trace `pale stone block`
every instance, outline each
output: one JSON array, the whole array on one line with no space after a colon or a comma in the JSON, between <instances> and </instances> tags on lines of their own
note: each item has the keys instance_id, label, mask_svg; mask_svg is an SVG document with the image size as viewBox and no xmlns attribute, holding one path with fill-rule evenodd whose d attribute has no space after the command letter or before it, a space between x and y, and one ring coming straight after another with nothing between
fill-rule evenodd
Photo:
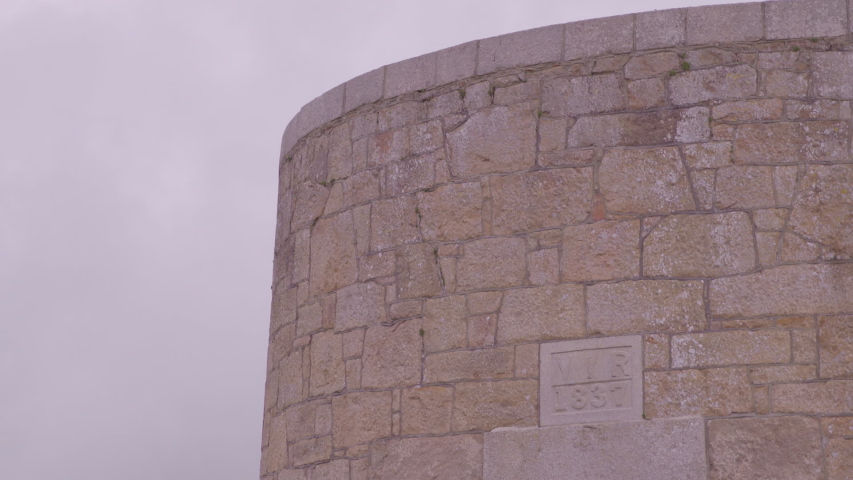
<instances>
[{"instance_id":1,"label":"pale stone block","mask_svg":"<svg viewBox=\"0 0 853 480\"><path fill-rule=\"evenodd\" d=\"M468 313L472 315L477 315L497 312L501 306L502 296L502 292L488 291L486 292L479 292L470 294L466 296Z\"/></svg>"},{"instance_id":2,"label":"pale stone block","mask_svg":"<svg viewBox=\"0 0 853 480\"><path fill-rule=\"evenodd\" d=\"M759 367L751 369L750 374L753 384L762 384L805 381L814 380L817 378L817 374L815 365L782 365L778 366L773 366Z\"/></svg>"},{"instance_id":3,"label":"pale stone block","mask_svg":"<svg viewBox=\"0 0 853 480\"><path fill-rule=\"evenodd\" d=\"M310 396L326 395L344 390L345 385L345 366L342 353L342 336L330 331L325 331L312 336L310 354L311 359L310 382Z\"/></svg>"},{"instance_id":4,"label":"pale stone block","mask_svg":"<svg viewBox=\"0 0 853 480\"><path fill-rule=\"evenodd\" d=\"M432 97L428 102L429 118L443 117L447 116L448 118L462 113L464 106L461 96L458 91L452 91L450 92Z\"/></svg>"},{"instance_id":5,"label":"pale stone block","mask_svg":"<svg viewBox=\"0 0 853 480\"><path fill-rule=\"evenodd\" d=\"M643 271L644 275L686 277L708 277L747 272L755 268L755 256L752 233L752 225L746 212L731 212L722 214L706 215L674 215L666 218L644 239L644 262Z\"/></svg>"},{"instance_id":6,"label":"pale stone block","mask_svg":"<svg viewBox=\"0 0 853 480\"><path fill-rule=\"evenodd\" d=\"M755 232L758 254L758 261L761 266L766 267L776 264L779 251L779 242L781 234L777 232Z\"/></svg>"},{"instance_id":7,"label":"pale stone block","mask_svg":"<svg viewBox=\"0 0 853 480\"><path fill-rule=\"evenodd\" d=\"M732 165L732 146L731 142L707 142L698 144L684 145L682 148L688 167L692 169L700 169L726 167Z\"/></svg>"},{"instance_id":8,"label":"pale stone block","mask_svg":"<svg viewBox=\"0 0 853 480\"><path fill-rule=\"evenodd\" d=\"M379 277L386 277L394 274L396 270L395 257L395 252L384 251L379 253L362 256L359 260L359 281L365 281Z\"/></svg>"},{"instance_id":9,"label":"pale stone block","mask_svg":"<svg viewBox=\"0 0 853 480\"><path fill-rule=\"evenodd\" d=\"M436 61L437 57L435 53L430 53L385 66L384 98L391 98L402 94L428 88L436 85Z\"/></svg>"},{"instance_id":10,"label":"pale stone block","mask_svg":"<svg viewBox=\"0 0 853 480\"><path fill-rule=\"evenodd\" d=\"M466 341L465 298L461 296L454 296L427 300L424 305L424 319L423 323L424 337L424 351L428 353L433 352L465 347Z\"/></svg>"},{"instance_id":11,"label":"pale stone block","mask_svg":"<svg viewBox=\"0 0 853 480\"><path fill-rule=\"evenodd\" d=\"M701 281L651 280L643 280L594 285L587 287L587 311L589 334L613 335L646 332L683 332L704 329L706 323L702 295L703 285Z\"/></svg>"},{"instance_id":12,"label":"pale stone block","mask_svg":"<svg viewBox=\"0 0 853 480\"><path fill-rule=\"evenodd\" d=\"M535 286L552 285L559 283L559 254L556 248L535 251L528 254L528 264L530 271L530 283Z\"/></svg>"},{"instance_id":13,"label":"pale stone block","mask_svg":"<svg viewBox=\"0 0 853 480\"><path fill-rule=\"evenodd\" d=\"M802 73L792 72L781 70L775 70L767 72L763 76L764 90L767 95L781 97L801 97L806 96L808 89L808 73Z\"/></svg>"},{"instance_id":14,"label":"pale stone block","mask_svg":"<svg viewBox=\"0 0 853 480\"><path fill-rule=\"evenodd\" d=\"M304 398L303 393L303 354L301 350L297 350L282 359L278 371L278 407L280 410L300 401Z\"/></svg>"},{"instance_id":15,"label":"pale stone block","mask_svg":"<svg viewBox=\"0 0 853 480\"><path fill-rule=\"evenodd\" d=\"M492 86L489 81L484 81L465 87L460 91L464 93L464 108L469 112L473 112L488 107L492 104L492 97L491 92L493 92ZM466 117L460 120L461 123L469 119ZM448 127L448 131L455 130Z\"/></svg>"},{"instance_id":16,"label":"pale stone block","mask_svg":"<svg viewBox=\"0 0 853 480\"><path fill-rule=\"evenodd\" d=\"M744 4L716 5L686 9L686 44L691 45L714 43L739 42L760 40L763 36L763 12L761 3L746 3Z\"/></svg>"},{"instance_id":17,"label":"pale stone block","mask_svg":"<svg viewBox=\"0 0 853 480\"><path fill-rule=\"evenodd\" d=\"M413 155L418 155L439 149L444 143L444 139L441 120L436 119L426 122L410 125L407 130L409 138L410 152ZM434 162L444 161L444 151L438 151L431 157Z\"/></svg>"},{"instance_id":18,"label":"pale stone block","mask_svg":"<svg viewBox=\"0 0 853 480\"><path fill-rule=\"evenodd\" d=\"M483 195L480 182L470 182L466 183L456 183L440 186L431 191L417 193L417 202L421 217L420 228L425 241L458 241L477 237L482 234L482 213Z\"/></svg>"},{"instance_id":19,"label":"pale stone block","mask_svg":"<svg viewBox=\"0 0 853 480\"><path fill-rule=\"evenodd\" d=\"M407 130L403 128L390 130L370 136L367 140L367 167L374 167L401 160L410 153L409 138Z\"/></svg>"},{"instance_id":20,"label":"pale stone block","mask_svg":"<svg viewBox=\"0 0 853 480\"><path fill-rule=\"evenodd\" d=\"M567 119L559 118L540 117L539 122L539 152L547 152L565 149L567 129Z\"/></svg>"},{"instance_id":21,"label":"pale stone block","mask_svg":"<svg viewBox=\"0 0 853 480\"><path fill-rule=\"evenodd\" d=\"M666 101L666 87L663 78L649 78L640 80L632 81L627 83L627 105L629 109L640 110L663 107Z\"/></svg>"},{"instance_id":22,"label":"pale stone block","mask_svg":"<svg viewBox=\"0 0 853 480\"><path fill-rule=\"evenodd\" d=\"M408 158L399 162L386 165L384 169L385 174L383 191L385 196L394 196L432 187L435 182L435 166L436 162L443 159L443 153L431 154L416 157Z\"/></svg>"},{"instance_id":23,"label":"pale stone block","mask_svg":"<svg viewBox=\"0 0 853 480\"><path fill-rule=\"evenodd\" d=\"M753 478L769 478L790 480L823 479L821 443L817 419L802 417L777 417L775 418L743 418L710 420L708 424L710 479Z\"/></svg>"},{"instance_id":24,"label":"pale stone block","mask_svg":"<svg viewBox=\"0 0 853 480\"><path fill-rule=\"evenodd\" d=\"M443 383L464 380L490 380L514 377L514 347L505 347L446 352L426 356L424 364L424 383Z\"/></svg>"},{"instance_id":25,"label":"pale stone block","mask_svg":"<svg viewBox=\"0 0 853 480\"><path fill-rule=\"evenodd\" d=\"M593 186L593 169L588 167L582 168L556 169L495 177L491 178L489 184L492 200L492 233L496 235L506 235L524 231L545 229L583 222L589 216Z\"/></svg>"},{"instance_id":26,"label":"pale stone block","mask_svg":"<svg viewBox=\"0 0 853 480\"><path fill-rule=\"evenodd\" d=\"M822 378L853 378L853 316L837 316L829 317L823 316L818 318L818 337L820 365L820 374Z\"/></svg>"},{"instance_id":27,"label":"pale stone block","mask_svg":"<svg viewBox=\"0 0 853 480\"><path fill-rule=\"evenodd\" d=\"M774 120L782 118L784 104L782 100L778 99L756 99L723 103L712 107L712 119L728 122L736 122L766 120Z\"/></svg>"},{"instance_id":28,"label":"pale stone block","mask_svg":"<svg viewBox=\"0 0 853 480\"><path fill-rule=\"evenodd\" d=\"M581 58L612 54L627 53L633 50L633 34L634 26L633 15L623 15L582 21L565 24L565 47L563 60L567 61Z\"/></svg>"},{"instance_id":29,"label":"pale stone block","mask_svg":"<svg viewBox=\"0 0 853 480\"><path fill-rule=\"evenodd\" d=\"M392 320L396 320L417 317L422 314L423 300L412 300L410 301L405 301L393 303L389 307L389 313Z\"/></svg>"},{"instance_id":30,"label":"pale stone block","mask_svg":"<svg viewBox=\"0 0 853 480\"><path fill-rule=\"evenodd\" d=\"M600 189L610 212L644 214L691 210L695 208L686 171L676 146L652 149L609 150L605 153L599 172Z\"/></svg>"},{"instance_id":31,"label":"pale stone block","mask_svg":"<svg viewBox=\"0 0 853 480\"><path fill-rule=\"evenodd\" d=\"M681 419L609 423L596 425L582 425L521 429L501 429L485 434L484 477L490 480L506 480L527 479L550 480L623 479L646 480L705 480L707 473L705 447L704 424L700 417Z\"/></svg>"},{"instance_id":32,"label":"pale stone block","mask_svg":"<svg viewBox=\"0 0 853 480\"><path fill-rule=\"evenodd\" d=\"M685 40L686 22L686 9L669 9L636 14L636 50L642 50L682 45Z\"/></svg>"},{"instance_id":33,"label":"pale stone block","mask_svg":"<svg viewBox=\"0 0 853 480\"><path fill-rule=\"evenodd\" d=\"M357 280L357 267L353 221L352 215L348 211L333 216L321 219L314 226L311 237L311 249L310 290L312 295L318 295L330 292L351 284Z\"/></svg>"},{"instance_id":34,"label":"pale stone block","mask_svg":"<svg viewBox=\"0 0 853 480\"><path fill-rule=\"evenodd\" d=\"M853 74L853 52L814 52L812 57L813 67L812 73L816 94L821 97L840 98L853 98L853 86L849 80Z\"/></svg>"},{"instance_id":35,"label":"pale stone block","mask_svg":"<svg viewBox=\"0 0 853 480\"><path fill-rule=\"evenodd\" d=\"M476 67L476 61L478 45L478 41L474 41L447 48L436 52L436 84L441 85L462 79L470 77L475 75Z\"/></svg>"},{"instance_id":36,"label":"pale stone block","mask_svg":"<svg viewBox=\"0 0 853 480\"><path fill-rule=\"evenodd\" d=\"M734 208L767 208L775 206L777 202L775 197L773 171L773 167L747 166L734 166L717 170L715 208L722 210Z\"/></svg>"},{"instance_id":37,"label":"pale stone block","mask_svg":"<svg viewBox=\"0 0 853 480\"><path fill-rule=\"evenodd\" d=\"M777 201L780 206L790 206L793 201L793 197L797 188L797 182L799 175L799 168L794 165L789 166L780 166L774 167L774 171L773 175L776 193Z\"/></svg>"},{"instance_id":38,"label":"pale stone block","mask_svg":"<svg viewBox=\"0 0 853 480\"><path fill-rule=\"evenodd\" d=\"M602 58L596 60L592 69L592 74L621 71L625 64L629 61L631 57L624 55L617 55L619 56L614 56Z\"/></svg>"},{"instance_id":39,"label":"pale stone block","mask_svg":"<svg viewBox=\"0 0 853 480\"><path fill-rule=\"evenodd\" d=\"M381 67L358 76L346 82L345 91L345 99L344 112L348 112L363 105L373 103L378 101L382 98L385 78L385 67Z\"/></svg>"},{"instance_id":40,"label":"pale stone block","mask_svg":"<svg viewBox=\"0 0 853 480\"><path fill-rule=\"evenodd\" d=\"M713 208L714 190L715 186L716 170L712 169L693 171L689 172L694 192L698 203L697 208L703 210L710 210Z\"/></svg>"},{"instance_id":41,"label":"pale stone block","mask_svg":"<svg viewBox=\"0 0 853 480\"><path fill-rule=\"evenodd\" d=\"M849 128L846 122L816 121L814 122L755 124L741 125L737 131L734 146L734 162L743 164L818 162L847 162L850 158L846 148L846 142L849 135Z\"/></svg>"},{"instance_id":42,"label":"pale stone block","mask_svg":"<svg viewBox=\"0 0 853 480\"><path fill-rule=\"evenodd\" d=\"M540 425L549 425L610 421L639 420L643 413L642 370L643 372L641 336L630 336L579 340L541 344L540 349Z\"/></svg>"},{"instance_id":43,"label":"pale stone block","mask_svg":"<svg viewBox=\"0 0 853 480\"><path fill-rule=\"evenodd\" d=\"M323 326L323 311L320 303L314 303L299 308L297 313L296 336L302 336L320 330Z\"/></svg>"},{"instance_id":44,"label":"pale stone block","mask_svg":"<svg viewBox=\"0 0 853 480\"><path fill-rule=\"evenodd\" d=\"M536 116L525 103L512 106L498 106L476 112L460 127L447 133L447 141L450 153L448 164L454 177L472 177L490 173L502 173L527 169L534 165L536 150Z\"/></svg>"},{"instance_id":45,"label":"pale stone block","mask_svg":"<svg viewBox=\"0 0 853 480\"><path fill-rule=\"evenodd\" d=\"M784 262L805 262L818 260L821 256L822 249L820 245L812 242L809 242L794 234L786 233L783 236L781 246L781 260Z\"/></svg>"},{"instance_id":46,"label":"pale stone block","mask_svg":"<svg viewBox=\"0 0 853 480\"><path fill-rule=\"evenodd\" d=\"M563 282L609 280L623 278L630 278L639 275L639 243L640 221L604 222L568 227L564 231L562 260L560 265Z\"/></svg>"},{"instance_id":47,"label":"pale stone block","mask_svg":"<svg viewBox=\"0 0 853 480\"><path fill-rule=\"evenodd\" d=\"M302 107L299 113L298 130L296 133L299 138L309 133L316 128L327 123L343 114L345 85L341 84L318 97Z\"/></svg>"},{"instance_id":48,"label":"pale stone block","mask_svg":"<svg viewBox=\"0 0 853 480\"><path fill-rule=\"evenodd\" d=\"M337 294L335 322L335 331L343 331L387 321L385 306L384 287L373 282L368 282L351 285L342 289ZM392 252L385 255L393 255Z\"/></svg>"},{"instance_id":49,"label":"pale stone block","mask_svg":"<svg viewBox=\"0 0 853 480\"><path fill-rule=\"evenodd\" d=\"M370 392L350 393L332 398L332 404L334 420L333 431L334 444L335 448L343 448L376 440L391 435L391 391L382 391L380 392Z\"/></svg>"},{"instance_id":50,"label":"pale stone block","mask_svg":"<svg viewBox=\"0 0 853 480\"><path fill-rule=\"evenodd\" d=\"M631 113L581 117L569 131L567 142L568 148L582 148L594 146L604 147L619 146L649 146L676 142L689 143L710 140L709 111L704 106L685 109L674 109L645 113Z\"/></svg>"},{"instance_id":51,"label":"pale stone block","mask_svg":"<svg viewBox=\"0 0 853 480\"><path fill-rule=\"evenodd\" d=\"M305 465L321 461L330 459L332 452L332 444L330 436L325 436L299 441L290 445L289 450L292 466L298 466Z\"/></svg>"},{"instance_id":52,"label":"pale stone block","mask_svg":"<svg viewBox=\"0 0 853 480\"><path fill-rule=\"evenodd\" d=\"M538 378L539 374L539 344L526 344L515 346L515 376L519 378Z\"/></svg>"},{"instance_id":53,"label":"pale stone block","mask_svg":"<svg viewBox=\"0 0 853 480\"><path fill-rule=\"evenodd\" d=\"M497 315L491 314L472 317L469 317L467 322L468 342L468 347L480 347L491 346L495 344L496 329L497 323Z\"/></svg>"},{"instance_id":54,"label":"pale stone block","mask_svg":"<svg viewBox=\"0 0 853 480\"><path fill-rule=\"evenodd\" d=\"M721 366L732 364L767 364L788 362L791 356L790 333L783 330L763 330L755 331L733 330L732 331L685 334L672 336L672 368Z\"/></svg>"},{"instance_id":55,"label":"pale stone block","mask_svg":"<svg viewBox=\"0 0 853 480\"><path fill-rule=\"evenodd\" d=\"M801 0L793 2L767 2L765 5L766 39L777 39L837 36L848 34L846 21L847 7L845 0Z\"/></svg>"},{"instance_id":56,"label":"pale stone block","mask_svg":"<svg viewBox=\"0 0 853 480\"><path fill-rule=\"evenodd\" d=\"M691 64L691 68L697 68L718 65L734 64L738 61L736 54L727 50L723 50L718 48L700 48L700 49L688 51L685 55L685 60Z\"/></svg>"},{"instance_id":57,"label":"pale stone block","mask_svg":"<svg viewBox=\"0 0 853 480\"><path fill-rule=\"evenodd\" d=\"M406 299L432 297L441 294L441 286L440 273L438 268L436 252L432 246L427 244L415 244L401 247L397 251L397 265L398 269L396 293L400 299Z\"/></svg>"},{"instance_id":58,"label":"pale stone block","mask_svg":"<svg viewBox=\"0 0 853 480\"><path fill-rule=\"evenodd\" d=\"M287 469L280 471L275 480L306 480L307 469Z\"/></svg>"},{"instance_id":59,"label":"pale stone block","mask_svg":"<svg viewBox=\"0 0 853 480\"><path fill-rule=\"evenodd\" d=\"M369 478L376 480L422 480L445 479L482 479L482 459L483 443L482 434L470 434L439 437L421 437L392 439L386 442L378 442L371 445Z\"/></svg>"},{"instance_id":60,"label":"pale stone block","mask_svg":"<svg viewBox=\"0 0 853 480\"><path fill-rule=\"evenodd\" d=\"M644 411L648 417L653 418L692 415L717 416L726 416L736 413L752 412L753 408L753 401L746 368L715 368L698 370L693 369L655 372L645 372L645 404Z\"/></svg>"},{"instance_id":61,"label":"pale stone block","mask_svg":"<svg viewBox=\"0 0 853 480\"><path fill-rule=\"evenodd\" d=\"M361 204L380 197L380 179L381 169L374 169L359 172L345 179L340 183L343 191L343 202L344 208L355 205ZM366 226L369 226L369 222Z\"/></svg>"},{"instance_id":62,"label":"pale stone block","mask_svg":"<svg viewBox=\"0 0 853 480\"><path fill-rule=\"evenodd\" d=\"M812 383L800 383L778 384L773 386L773 413L826 414L842 414L853 413L853 381L845 380L831 380L826 382Z\"/></svg>"},{"instance_id":63,"label":"pale stone block","mask_svg":"<svg viewBox=\"0 0 853 480\"><path fill-rule=\"evenodd\" d=\"M476 430L491 430L498 427L521 427L537 425L538 385L537 380L506 380L502 381L456 383L453 413L453 430L457 432Z\"/></svg>"},{"instance_id":64,"label":"pale stone block","mask_svg":"<svg viewBox=\"0 0 853 480\"><path fill-rule=\"evenodd\" d=\"M347 389L351 391L361 389L362 365L361 359L358 358L346 360L346 381Z\"/></svg>"},{"instance_id":65,"label":"pale stone block","mask_svg":"<svg viewBox=\"0 0 853 480\"><path fill-rule=\"evenodd\" d=\"M317 465L312 469L310 480L335 480L348 479L350 474L350 467L349 460L345 459L338 459L330 462Z\"/></svg>"},{"instance_id":66,"label":"pale stone block","mask_svg":"<svg viewBox=\"0 0 853 480\"><path fill-rule=\"evenodd\" d=\"M496 88L494 96L494 103L497 105L510 105L522 102L533 101L538 101L540 96L540 86L538 82L524 82L501 88Z\"/></svg>"},{"instance_id":67,"label":"pale stone block","mask_svg":"<svg viewBox=\"0 0 853 480\"><path fill-rule=\"evenodd\" d=\"M266 450L265 461L265 469L269 472L274 472L282 469L288 466L288 461L287 440L288 436L287 422L284 414L272 418L270 423L269 440L270 444Z\"/></svg>"},{"instance_id":68,"label":"pale stone block","mask_svg":"<svg viewBox=\"0 0 853 480\"><path fill-rule=\"evenodd\" d=\"M354 142L353 149L355 153L355 141L372 134L376 133L378 130L378 116L376 112L372 112L357 116L351 119L351 138ZM381 92L381 86L377 89Z\"/></svg>"},{"instance_id":69,"label":"pale stone block","mask_svg":"<svg viewBox=\"0 0 853 480\"><path fill-rule=\"evenodd\" d=\"M572 150L557 152L543 153L538 156L538 162L540 166L545 167L585 166L591 166L596 156L595 149L587 149L583 150Z\"/></svg>"},{"instance_id":70,"label":"pale stone block","mask_svg":"<svg viewBox=\"0 0 853 480\"><path fill-rule=\"evenodd\" d=\"M377 201L373 203L370 216L371 232L371 251L377 251L421 240L418 230L417 206L415 196L401 196Z\"/></svg>"},{"instance_id":71,"label":"pale stone block","mask_svg":"<svg viewBox=\"0 0 853 480\"><path fill-rule=\"evenodd\" d=\"M826 441L825 447L825 451L827 470L829 480L843 480L849 476L849 472L853 471L853 442L849 437L844 438L832 438Z\"/></svg>"},{"instance_id":72,"label":"pale stone block","mask_svg":"<svg viewBox=\"0 0 853 480\"><path fill-rule=\"evenodd\" d=\"M762 230L770 230L777 231L782 230L783 227L788 214L788 209L776 208L774 209L767 209L757 210L752 212L753 217L753 221L757 229Z\"/></svg>"},{"instance_id":73,"label":"pale stone block","mask_svg":"<svg viewBox=\"0 0 853 480\"><path fill-rule=\"evenodd\" d=\"M409 320L392 326L378 325L368 328L365 336L364 345L362 373L362 388L372 389L411 386L419 383L421 378L421 358L422 352L420 331L422 323L418 320Z\"/></svg>"},{"instance_id":74,"label":"pale stone block","mask_svg":"<svg viewBox=\"0 0 853 480\"><path fill-rule=\"evenodd\" d=\"M851 117L851 109L850 102L818 99L812 100L789 100L786 102L787 108L787 117L792 120L801 119L818 119L841 120L849 120Z\"/></svg>"},{"instance_id":75,"label":"pale stone block","mask_svg":"<svg viewBox=\"0 0 853 480\"><path fill-rule=\"evenodd\" d=\"M525 285L527 279L526 256L524 239L518 238L486 238L472 241L462 245L462 255L458 262L457 269L457 287L459 291L468 291L495 288L502 288Z\"/></svg>"},{"instance_id":76,"label":"pale stone block","mask_svg":"<svg viewBox=\"0 0 853 480\"><path fill-rule=\"evenodd\" d=\"M317 410L319 405L319 401L314 401L292 406L286 409L284 416L287 423L287 437L289 441L300 440L318 435L316 429Z\"/></svg>"},{"instance_id":77,"label":"pale stone block","mask_svg":"<svg viewBox=\"0 0 853 480\"><path fill-rule=\"evenodd\" d=\"M274 332L283 326L296 322L297 304L296 298L297 292L295 288L287 288L287 286L280 283L274 289L271 311L271 332Z\"/></svg>"},{"instance_id":78,"label":"pale stone block","mask_svg":"<svg viewBox=\"0 0 853 480\"><path fill-rule=\"evenodd\" d=\"M644 356L644 369L665 369L669 368L669 355L670 347L669 336L665 334L652 334L643 336Z\"/></svg>"},{"instance_id":79,"label":"pale stone block","mask_svg":"<svg viewBox=\"0 0 853 480\"><path fill-rule=\"evenodd\" d=\"M680 61L678 56L675 52L667 51L632 57L630 61L626 64L624 74L626 79L633 80L650 77L654 77L669 72L678 68Z\"/></svg>"},{"instance_id":80,"label":"pale stone block","mask_svg":"<svg viewBox=\"0 0 853 480\"><path fill-rule=\"evenodd\" d=\"M426 121L428 114L428 106L425 102L417 101L404 101L384 108L378 111L378 129L382 131L394 129L405 126L412 125Z\"/></svg>"},{"instance_id":81,"label":"pale stone block","mask_svg":"<svg viewBox=\"0 0 853 480\"><path fill-rule=\"evenodd\" d=\"M557 62L561 60L563 36L563 25L553 25L484 39L479 41L479 51L477 67L477 76L505 69L542 63Z\"/></svg>"},{"instance_id":82,"label":"pale stone block","mask_svg":"<svg viewBox=\"0 0 853 480\"><path fill-rule=\"evenodd\" d=\"M625 100L620 83L620 74L604 74L591 76L572 77L568 76L545 80L543 84L542 101L542 110L552 115L564 117L595 113L601 113L618 111L625 109Z\"/></svg>"},{"instance_id":83,"label":"pale stone block","mask_svg":"<svg viewBox=\"0 0 853 480\"><path fill-rule=\"evenodd\" d=\"M684 105L693 104L709 100L736 100L755 95L757 90L757 72L751 67L747 65L739 65L737 66L724 66L707 69L685 71L671 78L669 82L669 99L675 105Z\"/></svg>"},{"instance_id":84,"label":"pale stone block","mask_svg":"<svg viewBox=\"0 0 853 480\"><path fill-rule=\"evenodd\" d=\"M295 231L309 226L319 217L323 215L325 206L329 197L330 189L322 185L310 182L298 184L294 190L294 211L291 220L291 231Z\"/></svg>"},{"instance_id":85,"label":"pale stone block","mask_svg":"<svg viewBox=\"0 0 853 480\"><path fill-rule=\"evenodd\" d=\"M498 319L497 344L507 344L531 341L572 338L580 337L585 335L583 286L575 284L564 284L553 286L509 290L505 292L503 303Z\"/></svg>"},{"instance_id":86,"label":"pale stone block","mask_svg":"<svg viewBox=\"0 0 853 480\"><path fill-rule=\"evenodd\" d=\"M853 165L810 165L801 183L800 191L795 202L789 222L789 228L794 232L821 243L827 248L827 258L843 260L853 258L853 193Z\"/></svg>"},{"instance_id":87,"label":"pale stone block","mask_svg":"<svg viewBox=\"0 0 853 480\"><path fill-rule=\"evenodd\" d=\"M453 388L441 386L430 386L424 387L420 386L404 390L402 394L402 406L403 420L401 434L406 435L439 434L450 433L453 393Z\"/></svg>"}]
</instances>

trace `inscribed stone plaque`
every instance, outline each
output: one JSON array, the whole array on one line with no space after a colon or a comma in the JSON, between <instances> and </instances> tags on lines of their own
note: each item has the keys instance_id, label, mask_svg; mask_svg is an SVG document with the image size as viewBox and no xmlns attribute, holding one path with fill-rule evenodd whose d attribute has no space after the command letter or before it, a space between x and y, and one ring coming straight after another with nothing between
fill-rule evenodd
<instances>
[{"instance_id":1,"label":"inscribed stone plaque","mask_svg":"<svg viewBox=\"0 0 853 480\"><path fill-rule=\"evenodd\" d=\"M640 335L618 337L600 338L541 344L540 349L541 376L540 381L540 424L544 426L575 423L588 423L606 421L637 420L642 418L642 364Z\"/></svg>"}]
</instances>

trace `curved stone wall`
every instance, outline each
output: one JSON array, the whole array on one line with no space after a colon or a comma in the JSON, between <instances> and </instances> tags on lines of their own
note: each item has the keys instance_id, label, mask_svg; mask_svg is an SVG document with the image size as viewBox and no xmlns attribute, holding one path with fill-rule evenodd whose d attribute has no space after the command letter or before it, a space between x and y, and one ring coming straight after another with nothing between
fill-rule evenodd
<instances>
[{"instance_id":1,"label":"curved stone wall","mask_svg":"<svg viewBox=\"0 0 853 480\"><path fill-rule=\"evenodd\" d=\"M265 479L772 478L849 478L853 463L853 165L851 158L851 102L853 98L853 43L846 0L810 0L729 5L660 11L551 26L473 42L381 68L354 79L309 103L289 125L283 137L261 477Z\"/></svg>"}]
</instances>

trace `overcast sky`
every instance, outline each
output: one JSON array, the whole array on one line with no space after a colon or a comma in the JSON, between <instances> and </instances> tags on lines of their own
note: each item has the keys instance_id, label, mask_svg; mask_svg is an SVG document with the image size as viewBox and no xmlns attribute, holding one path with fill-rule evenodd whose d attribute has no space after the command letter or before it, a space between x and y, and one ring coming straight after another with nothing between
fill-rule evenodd
<instances>
[{"instance_id":1,"label":"overcast sky","mask_svg":"<svg viewBox=\"0 0 853 480\"><path fill-rule=\"evenodd\" d=\"M433 0L429 1L115 0L2 0L0 7L0 478L7 480L230 480L258 478L279 146L284 127L301 106L332 87L379 66L471 40L551 24L624 13L729 1L699 0Z\"/></svg>"}]
</instances>

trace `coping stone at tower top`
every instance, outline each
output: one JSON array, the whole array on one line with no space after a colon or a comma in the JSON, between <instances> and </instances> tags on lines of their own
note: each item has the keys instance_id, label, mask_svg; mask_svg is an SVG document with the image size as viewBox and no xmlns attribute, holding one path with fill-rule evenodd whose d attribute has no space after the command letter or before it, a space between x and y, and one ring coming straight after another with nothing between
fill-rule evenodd
<instances>
[{"instance_id":1,"label":"coping stone at tower top","mask_svg":"<svg viewBox=\"0 0 853 480\"><path fill-rule=\"evenodd\" d=\"M576 60L585 57L675 46L754 41L765 39L803 38L842 35L853 31L853 0L779 0L768 2L702 6L601 18L538 28L466 43L380 68L359 76L327 92L306 104L287 126L282 139L282 159L303 136L345 113L365 105L413 91L442 85L476 75L541 63Z\"/></svg>"}]
</instances>

